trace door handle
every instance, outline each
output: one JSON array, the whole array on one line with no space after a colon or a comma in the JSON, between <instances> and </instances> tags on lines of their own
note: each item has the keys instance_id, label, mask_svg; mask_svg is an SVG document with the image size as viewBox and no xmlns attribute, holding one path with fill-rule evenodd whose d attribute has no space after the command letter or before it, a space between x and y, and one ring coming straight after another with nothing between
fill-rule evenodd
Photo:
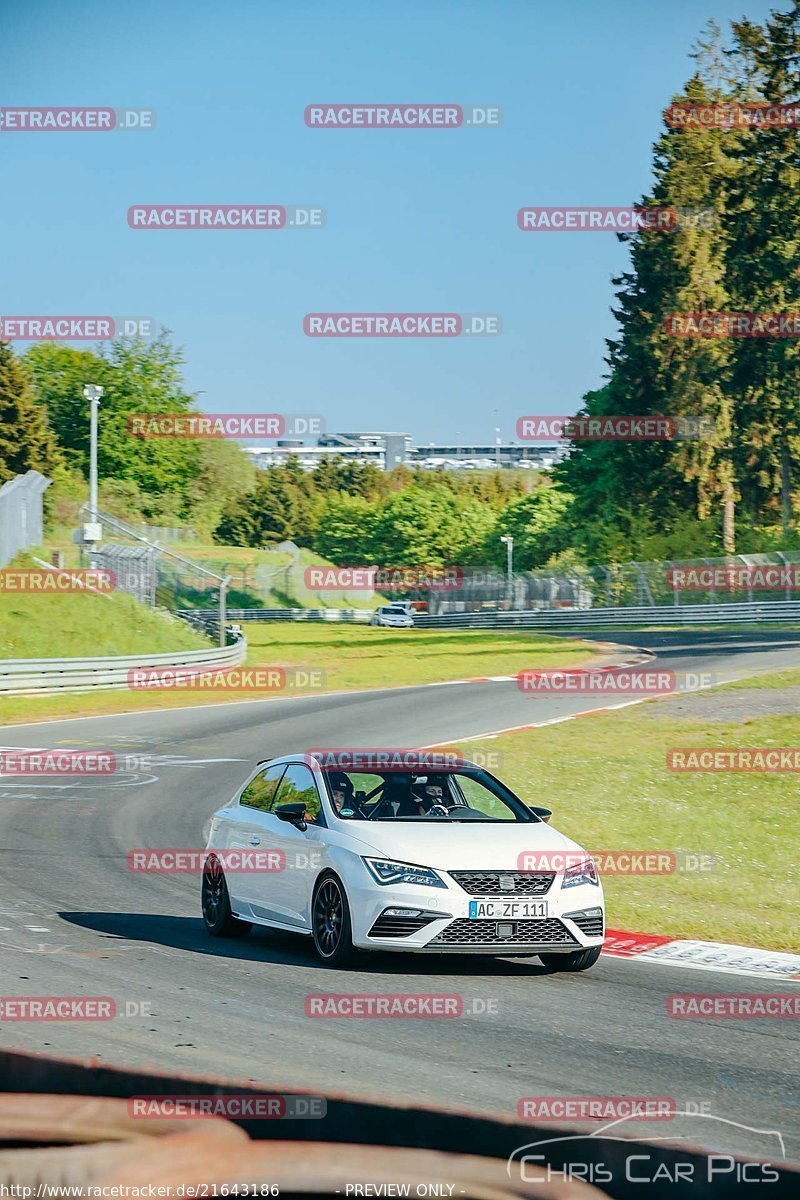
<instances>
[{"instance_id":1,"label":"door handle","mask_svg":"<svg viewBox=\"0 0 800 1200\"><path fill-rule=\"evenodd\" d=\"M259 836L254 836L250 838L250 846L257 846L261 844L261 840Z\"/></svg>"}]
</instances>

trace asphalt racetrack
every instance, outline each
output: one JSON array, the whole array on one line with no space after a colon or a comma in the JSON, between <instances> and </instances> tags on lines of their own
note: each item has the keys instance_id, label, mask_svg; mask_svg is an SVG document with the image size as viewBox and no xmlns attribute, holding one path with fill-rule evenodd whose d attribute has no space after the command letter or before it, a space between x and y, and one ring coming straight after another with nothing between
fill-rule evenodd
<instances>
[{"instance_id":1,"label":"asphalt racetrack","mask_svg":"<svg viewBox=\"0 0 800 1200\"><path fill-rule=\"evenodd\" d=\"M544 720L614 702L590 697L528 699L513 682L488 682L236 704L6 727L0 734L2 746L100 748L150 757L153 769L107 779L5 781L0 791L0 958L3 995L108 995L133 1014L102 1023L4 1022L0 1027L3 1047L234 1079L276 1089L282 1085L365 1095L382 1100L418 1100L514 1117L521 1097L558 1095L667 1096L731 1122L785 1133L789 1158L800 1158L800 1111L797 1094L797 1023L790 1020L673 1020L665 1016L665 999L671 992L784 992L794 984L603 957L591 971L573 976L546 973L537 960L374 955L355 973L321 969L307 941L256 929L244 942L209 939L199 917L199 879L190 875L132 874L125 857L132 847L201 847L208 817L230 797L257 759L314 746L424 746ZM763 634L693 633L620 635L615 639L653 648L659 667L731 678L800 664L800 638L777 631ZM474 1014L457 1019L308 1019L303 1000L311 992L431 992L461 995ZM775 1153L763 1135L687 1117L681 1131L693 1141L756 1154ZM558 827L558 796L536 796L533 786L529 799L552 803ZM639 1124L634 1135L667 1131Z\"/></svg>"}]
</instances>

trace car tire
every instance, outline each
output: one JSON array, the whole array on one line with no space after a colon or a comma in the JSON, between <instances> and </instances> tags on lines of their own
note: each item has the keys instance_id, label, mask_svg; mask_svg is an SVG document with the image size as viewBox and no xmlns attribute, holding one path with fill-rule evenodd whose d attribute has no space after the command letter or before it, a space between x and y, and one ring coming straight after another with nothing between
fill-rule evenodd
<instances>
[{"instance_id":1,"label":"car tire","mask_svg":"<svg viewBox=\"0 0 800 1200\"><path fill-rule=\"evenodd\" d=\"M565 954L542 954L538 956L545 967L549 970L555 971L578 972L591 968L598 960L603 946L596 946Z\"/></svg>"},{"instance_id":2,"label":"car tire","mask_svg":"<svg viewBox=\"0 0 800 1200\"><path fill-rule=\"evenodd\" d=\"M331 872L327 872L318 880L314 890L311 908L312 937L316 954L325 965L333 967L343 967L351 965L357 955L352 940L352 925L349 905L344 886L339 878Z\"/></svg>"},{"instance_id":3,"label":"car tire","mask_svg":"<svg viewBox=\"0 0 800 1200\"><path fill-rule=\"evenodd\" d=\"M204 864L201 893L202 915L207 932L213 937L243 937L249 934L252 927L251 923L238 918L232 913L229 894L222 866L216 856L210 856Z\"/></svg>"}]
</instances>

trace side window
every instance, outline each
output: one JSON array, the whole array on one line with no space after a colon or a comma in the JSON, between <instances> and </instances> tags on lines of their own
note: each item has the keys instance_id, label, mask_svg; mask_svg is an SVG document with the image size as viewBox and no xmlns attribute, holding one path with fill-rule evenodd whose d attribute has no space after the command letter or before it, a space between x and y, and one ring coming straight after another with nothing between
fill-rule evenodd
<instances>
[{"instance_id":1,"label":"side window","mask_svg":"<svg viewBox=\"0 0 800 1200\"><path fill-rule=\"evenodd\" d=\"M287 767L274 804L279 805L291 803L303 803L308 814L308 820L320 824L320 799L312 773L308 767L302 764L294 764Z\"/></svg>"},{"instance_id":2,"label":"side window","mask_svg":"<svg viewBox=\"0 0 800 1200\"><path fill-rule=\"evenodd\" d=\"M255 776L245 788L240 797L240 804L267 812L271 811L273 804L278 784L282 777L286 766L281 764L268 767Z\"/></svg>"},{"instance_id":3,"label":"side window","mask_svg":"<svg viewBox=\"0 0 800 1200\"><path fill-rule=\"evenodd\" d=\"M457 779L469 807L494 820L517 820L516 815L512 809L477 780L464 775L458 774Z\"/></svg>"}]
</instances>

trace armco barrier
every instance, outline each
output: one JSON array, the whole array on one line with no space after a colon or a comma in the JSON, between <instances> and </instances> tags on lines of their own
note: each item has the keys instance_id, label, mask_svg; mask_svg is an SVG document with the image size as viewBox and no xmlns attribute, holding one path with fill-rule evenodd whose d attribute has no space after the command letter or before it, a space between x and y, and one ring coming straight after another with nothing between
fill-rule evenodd
<instances>
[{"instance_id":1,"label":"armco barrier","mask_svg":"<svg viewBox=\"0 0 800 1200\"><path fill-rule=\"evenodd\" d=\"M473 628L501 629L512 628L563 629L587 629L645 627L656 625L717 625L760 622L800 622L800 600L787 601L748 602L713 605L708 604L629 607L625 608L594 608L579 610L546 609L507 611L456 612L437 614L415 614L415 627L464 629ZM269 621L337 621L368 624L374 614L368 610L336 609L264 609L228 610L228 617L232 622ZM216 610L180 610L176 615L198 622L214 623Z\"/></svg>"},{"instance_id":2,"label":"armco barrier","mask_svg":"<svg viewBox=\"0 0 800 1200\"><path fill-rule=\"evenodd\" d=\"M227 609L227 619L232 622L265 621L328 621L369 624L374 614L372 610L340 609L330 609L256 608L254 609ZM208 609L189 609L187 610L175 610L175 614L196 626L203 625L214 627L218 618L216 610Z\"/></svg>"},{"instance_id":3,"label":"armco barrier","mask_svg":"<svg viewBox=\"0 0 800 1200\"><path fill-rule=\"evenodd\" d=\"M211 647L194 651L91 658L36 659L0 660L0 695L69 693L92 691L98 689L121 689L128 687L128 672L135 668L171 668L190 667L197 670L227 669L241 665L245 660L247 652L247 641L238 635L233 644L222 648Z\"/></svg>"},{"instance_id":4,"label":"armco barrier","mask_svg":"<svg viewBox=\"0 0 800 1200\"><path fill-rule=\"evenodd\" d=\"M427 628L490 628L591 629L621 627L625 628L667 625L719 625L741 623L780 622L800 621L800 600L793 601L744 602L733 604L712 605L708 604L651 606L620 608L595 608L579 610L558 610L544 609L527 611L421 614L415 617L415 625Z\"/></svg>"}]
</instances>

